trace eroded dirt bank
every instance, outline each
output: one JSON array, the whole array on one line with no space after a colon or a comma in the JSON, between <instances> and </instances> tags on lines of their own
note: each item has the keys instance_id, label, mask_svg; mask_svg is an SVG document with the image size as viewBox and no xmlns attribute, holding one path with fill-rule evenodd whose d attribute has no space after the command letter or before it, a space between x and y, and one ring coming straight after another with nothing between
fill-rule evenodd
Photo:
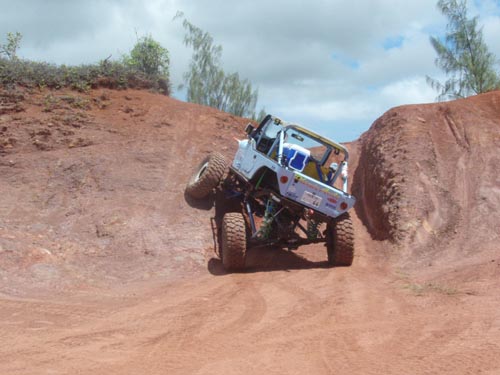
<instances>
[{"instance_id":1,"label":"eroded dirt bank","mask_svg":"<svg viewBox=\"0 0 500 375\"><path fill-rule=\"evenodd\" d=\"M323 246L308 246L297 253L252 251L249 255L249 273L226 275L213 254L210 205L194 207L184 199L183 188L192 169L206 153L215 148L230 156L236 145L232 137L242 137L246 121L200 106L190 105L146 92L97 90L86 95L73 92L3 93L0 97L0 322L0 373L101 374L255 374L334 374L496 374L500 369L500 327L498 290L500 277L498 240L500 193L498 154L500 139L500 93L494 93L458 102L396 108L383 115L360 140L352 144L354 188L360 202L354 215L357 255L352 268L325 268L326 252Z\"/></svg>"},{"instance_id":2,"label":"eroded dirt bank","mask_svg":"<svg viewBox=\"0 0 500 375\"><path fill-rule=\"evenodd\" d=\"M354 193L361 198L363 203L357 207L374 238L391 240L401 245L404 251L398 253L398 260L419 271L430 265L436 265L438 273L457 267L483 268L498 257L500 228L498 214L500 207L500 92L494 92L462 100L446 103L398 107L387 112L375 122L370 130L361 137L361 167L355 171Z\"/></svg>"}]
</instances>

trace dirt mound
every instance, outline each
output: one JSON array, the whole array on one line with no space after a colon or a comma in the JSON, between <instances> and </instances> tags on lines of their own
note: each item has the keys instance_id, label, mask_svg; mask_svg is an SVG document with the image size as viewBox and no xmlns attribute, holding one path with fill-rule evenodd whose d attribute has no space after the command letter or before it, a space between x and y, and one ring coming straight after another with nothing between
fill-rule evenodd
<instances>
[{"instance_id":1,"label":"dirt mound","mask_svg":"<svg viewBox=\"0 0 500 375\"><path fill-rule=\"evenodd\" d=\"M361 146L360 167L356 171L354 179L354 192L360 199L359 209L371 233L378 239L388 239L405 245L417 259L425 253L427 262L432 251L430 258L440 257L439 251L446 247L459 249L454 256L458 258L493 249L498 240L500 223L496 214L500 208L500 115L500 92L492 92L487 94L446 103L405 106L392 109L379 118L360 139Z\"/></svg>"}]
</instances>

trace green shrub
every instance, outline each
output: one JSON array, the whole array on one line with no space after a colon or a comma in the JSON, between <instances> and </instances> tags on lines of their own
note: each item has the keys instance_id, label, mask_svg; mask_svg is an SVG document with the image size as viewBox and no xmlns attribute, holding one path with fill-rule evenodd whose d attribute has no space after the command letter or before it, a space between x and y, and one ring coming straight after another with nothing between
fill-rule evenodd
<instances>
[{"instance_id":1,"label":"green shrub","mask_svg":"<svg viewBox=\"0 0 500 375\"><path fill-rule=\"evenodd\" d=\"M157 77L168 79L169 75L169 57L168 50L163 47L149 35L139 38L129 55L124 55L124 62L129 66L143 73L152 78Z\"/></svg>"},{"instance_id":2,"label":"green shrub","mask_svg":"<svg viewBox=\"0 0 500 375\"><path fill-rule=\"evenodd\" d=\"M105 60L97 64L75 66L57 65L44 62L38 62L26 60L0 58L0 86L10 86L17 85L32 88L48 88L52 89L69 88L82 92L86 91L92 88L103 87L114 89L136 88L141 89L151 89L162 92L166 95L170 94L169 85L157 78L150 77L134 68L119 62L110 62Z\"/></svg>"},{"instance_id":3,"label":"green shrub","mask_svg":"<svg viewBox=\"0 0 500 375\"><path fill-rule=\"evenodd\" d=\"M48 88L52 89L69 88L82 92L86 91L92 88L103 87L114 89L136 88L141 89L151 89L170 96L170 86L168 69L169 65L168 51L149 36L140 38L132 50L130 55L125 57L120 61L103 60L96 64L90 64L75 66L58 65L21 59L16 54L22 36L18 33L7 33L7 44L0 44L0 87L13 86L17 85L32 88Z\"/></svg>"}]
</instances>

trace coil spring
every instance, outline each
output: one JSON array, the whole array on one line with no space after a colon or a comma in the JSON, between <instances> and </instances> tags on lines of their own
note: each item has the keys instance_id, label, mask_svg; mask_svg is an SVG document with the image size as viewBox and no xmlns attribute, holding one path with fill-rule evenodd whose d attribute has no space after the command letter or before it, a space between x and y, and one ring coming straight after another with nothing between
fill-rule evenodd
<instances>
[{"instance_id":1,"label":"coil spring","mask_svg":"<svg viewBox=\"0 0 500 375\"><path fill-rule=\"evenodd\" d=\"M318 236L319 232L318 228L320 223L312 219L307 219L307 235L308 239L316 239Z\"/></svg>"},{"instance_id":2,"label":"coil spring","mask_svg":"<svg viewBox=\"0 0 500 375\"><path fill-rule=\"evenodd\" d=\"M267 203L266 204L266 210L265 212L263 221L261 225L260 232L260 237L263 239L268 239L271 232L271 225L273 221L275 212L276 210L276 206L275 202L271 199L268 199Z\"/></svg>"}]
</instances>

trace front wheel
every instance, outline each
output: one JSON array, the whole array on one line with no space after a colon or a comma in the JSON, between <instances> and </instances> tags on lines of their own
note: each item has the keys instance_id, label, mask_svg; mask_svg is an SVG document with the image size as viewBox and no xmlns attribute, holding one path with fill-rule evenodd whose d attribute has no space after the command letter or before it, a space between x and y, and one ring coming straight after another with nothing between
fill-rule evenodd
<instances>
[{"instance_id":1,"label":"front wheel","mask_svg":"<svg viewBox=\"0 0 500 375\"><path fill-rule=\"evenodd\" d=\"M202 199L207 197L213 189L217 187L222 179L227 167L227 163L224 157L219 152L214 152L207 156L200 164L187 185L185 190L188 195L196 199Z\"/></svg>"},{"instance_id":2,"label":"front wheel","mask_svg":"<svg viewBox=\"0 0 500 375\"><path fill-rule=\"evenodd\" d=\"M226 213L223 218L222 222L221 241L221 249L220 254L224 268L228 271L238 271L243 270L245 266L246 244L246 227L245 220L242 213Z\"/></svg>"},{"instance_id":3,"label":"front wheel","mask_svg":"<svg viewBox=\"0 0 500 375\"><path fill-rule=\"evenodd\" d=\"M327 225L327 240L326 247L327 245L328 263L333 266L351 266L354 258L354 236L353 225L349 213L345 213Z\"/></svg>"}]
</instances>

